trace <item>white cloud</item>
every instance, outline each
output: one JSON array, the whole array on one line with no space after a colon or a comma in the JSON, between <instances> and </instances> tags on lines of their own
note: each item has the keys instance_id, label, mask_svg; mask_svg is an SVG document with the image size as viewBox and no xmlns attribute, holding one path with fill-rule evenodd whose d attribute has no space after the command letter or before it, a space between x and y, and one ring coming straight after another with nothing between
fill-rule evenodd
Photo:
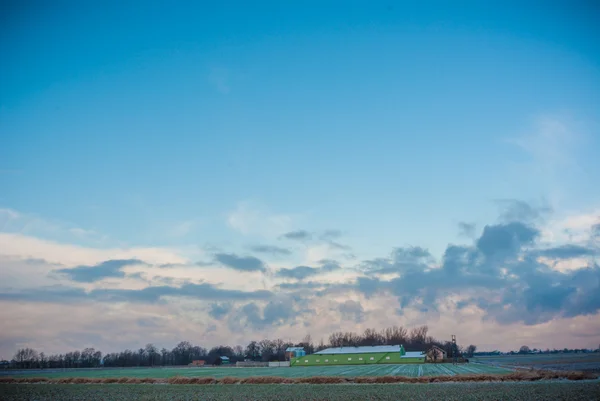
<instances>
[{"instance_id":1,"label":"white cloud","mask_svg":"<svg viewBox=\"0 0 600 401\"><path fill-rule=\"evenodd\" d=\"M436 338L443 339L454 333L463 333L459 339L461 344L477 343L480 349L515 348L525 344L531 347L552 346L590 346L598 342L599 323L591 317L561 318L539 325L501 324L485 319L485 312L472 304L458 310L455 302L479 295L463 289L459 295L449 293L439 298L439 311L430 310L425 313L416 306L403 309L403 316L394 314L399 305L398 297L383 293L367 297L344 286L322 297L315 297L313 290L299 291L306 313L295 324L258 330L232 331L224 321L216 321L206 315L209 302L195 299L170 297L158 304L127 303L107 304L86 302L68 305L0 301L0 321L11 321L10 329L0 334L0 356L14 352L15 345L30 345L47 352L61 352L90 345L100 348L105 352L142 346L148 341L160 346L173 347L178 341L201 337L203 346L213 346L221 343L245 345L251 338L281 338L296 341L309 332L317 342L337 330L360 332L367 328L383 328L393 325L413 326L427 324ZM59 263L65 266L92 265L111 259L139 259L152 265L125 266L127 278L110 277L93 283L77 284L82 288L141 289L151 285L179 285L185 282L214 284L217 288L246 291L271 290L280 281L268 273L235 271L218 266L196 266L186 255L187 250L156 247L109 248L87 247L45 240L21 233L0 233L0 275L3 287L32 288L56 284L74 285L64 277L50 275L57 267L51 263ZM296 224L292 216L271 214L251 203L242 203L228 217L228 225L247 235L262 235L275 238ZM550 222L544 230L544 241L550 244L573 243L574 238L583 244L589 240L590 226L598 222L598 208L589 213L565 215ZM325 243L307 247L299 264L316 266L321 259L336 259L343 250L333 249ZM341 319L337 304L348 300L360 302L365 317L360 322ZM352 283L360 273L355 270L344 268L327 273L315 279L324 283ZM1 222L23 219L19 212L1 210ZM574 260L554 265L559 270L576 269L583 260ZM137 319L149 319L154 326L149 330L136 324ZM272 268L297 266L286 260ZM237 308L248 301L232 301ZM47 322L42 329L35 329L40 321ZM181 234L189 227L182 222ZM74 227L74 234L86 235ZM98 327L109 327L115 330L99 330ZM158 267L162 264L174 264L170 267ZM32 258L46 261L30 262ZM577 335L587 335L584 341ZM130 275L140 273L141 278Z\"/></svg>"},{"instance_id":2,"label":"white cloud","mask_svg":"<svg viewBox=\"0 0 600 401\"><path fill-rule=\"evenodd\" d=\"M252 202L246 201L238 204L235 210L229 213L227 217L227 224L233 229L244 235L260 235L266 237L274 238L284 232L290 230L295 217L284 214L274 214L269 212L259 205Z\"/></svg>"},{"instance_id":3,"label":"white cloud","mask_svg":"<svg viewBox=\"0 0 600 401\"><path fill-rule=\"evenodd\" d=\"M167 230L167 236L174 238L179 238L187 236L197 225L197 222L193 220L189 220L187 221L183 221L175 224Z\"/></svg>"},{"instance_id":4,"label":"white cloud","mask_svg":"<svg viewBox=\"0 0 600 401\"><path fill-rule=\"evenodd\" d=\"M207 283L215 285L222 289L249 291L262 290L266 288L263 280L271 281L268 277L264 277L263 273L256 271L245 271L233 270L220 266L203 266L201 267L188 264L182 264L171 267L145 266L128 266L123 270L129 274L141 273L149 285L162 285L165 279L173 279L178 282L190 281L194 283Z\"/></svg>"},{"instance_id":5,"label":"white cloud","mask_svg":"<svg viewBox=\"0 0 600 401\"><path fill-rule=\"evenodd\" d=\"M10 209L4 208L0 208L0 222L4 222L1 224L8 224L8 221L17 219L21 216L20 215L17 211Z\"/></svg>"},{"instance_id":6,"label":"white cloud","mask_svg":"<svg viewBox=\"0 0 600 401\"><path fill-rule=\"evenodd\" d=\"M0 255L16 257L23 259L43 259L51 263L59 263L66 266L87 265L93 265L111 259L139 259L152 264L181 263L189 263L187 259L183 257L175 250L167 248L127 248L123 249L115 248L104 249L100 248L90 248L44 240L19 234L0 233Z\"/></svg>"},{"instance_id":7,"label":"white cloud","mask_svg":"<svg viewBox=\"0 0 600 401\"><path fill-rule=\"evenodd\" d=\"M54 239L59 238L65 240L77 242L83 241L87 243L102 244L109 238L100 234L93 230L81 228L66 222L42 218L33 214L19 212L8 208L4 208L0 210L0 232L19 234Z\"/></svg>"},{"instance_id":8,"label":"white cloud","mask_svg":"<svg viewBox=\"0 0 600 401\"><path fill-rule=\"evenodd\" d=\"M562 216L551 220L542 228L542 242L556 245L568 243L577 244L587 244L592 238L592 226L596 224L600 223L600 208L596 208L591 211L583 213L562 214Z\"/></svg>"},{"instance_id":9,"label":"white cloud","mask_svg":"<svg viewBox=\"0 0 600 401\"><path fill-rule=\"evenodd\" d=\"M572 167L576 164L574 159L573 154L582 139L582 133L576 130L577 123L570 119L564 117L548 116L540 116L535 120L535 124L532 131L520 138L513 140L514 143L530 154L534 162L545 172L554 172L559 169L566 167Z\"/></svg>"},{"instance_id":10,"label":"white cloud","mask_svg":"<svg viewBox=\"0 0 600 401\"><path fill-rule=\"evenodd\" d=\"M537 262L543 263L551 267L556 270L564 273L570 271L585 268L589 266L589 259L585 258L577 258L561 260L553 260L548 258L540 257Z\"/></svg>"}]
</instances>

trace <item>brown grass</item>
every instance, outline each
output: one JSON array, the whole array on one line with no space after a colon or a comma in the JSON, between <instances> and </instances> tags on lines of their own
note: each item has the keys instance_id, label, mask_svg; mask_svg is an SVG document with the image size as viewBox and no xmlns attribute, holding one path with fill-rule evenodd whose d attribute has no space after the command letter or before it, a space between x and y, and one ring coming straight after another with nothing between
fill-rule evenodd
<instances>
[{"instance_id":1,"label":"brown grass","mask_svg":"<svg viewBox=\"0 0 600 401\"><path fill-rule=\"evenodd\" d=\"M219 385L220 384L237 384L240 382L240 378L236 377L224 377L218 380Z\"/></svg>"},{"instance_id":2,"label":"brown grass","mask_svg":"<svg viewBox=\"0 0 600 401\"><path fill-rule=\"evenodd\" d=\"M252 377L242 378L238 383L245 384L291 384L295 382L295 380L291 378L278 377L274 376L260 376L258 377Z\"/></svg>"},{"instance_id":3,"label":"brown grass","mask_svg":"<svg viewBox=\"0 0 600 401\"><path fill-rule=\"evenodd\" d=\"M167 383L172 384L214 384L217 382L215 378L207 377L185 377L178 376L167 379Z\"/></svg>"},{"instance_id":4,"label":"brown grass","mask_svg":"<svg viewBox=\"0 0 600 401\"><path fill-rule=\"evenodd\" d=\"M358 377L350 378L334 376L321 376L297 378L291 378L272 376L262 376L241 378L233 377L225 377L218 379L210 377L187 377L177 376L166 379L154 378L133 378L129 377L113 378L79 378L75 377L51 379L43 377L0 377L0 383L40 383L63 384L89 384L93 383L112 384L155 384L159 383L178 384L193 384L202 385L221 384L225 385L238 384L341 384L346 383L369 384L418 383L463 382L505 382L565 379L574 381L596 379L599 375L588 372L581 372L534 370L520 370L509 374L500 375L488 374L449 376L425 376L421 377L389 376Z\"/></svg>"},{"instance_id":5,"label":"brown grass","mask_svg":"<svg viewBox=\"0 0 600 401\"><path fill-rule=\"evenodd\" d=\"M352 379L342 377L332 376L331 377L325 376L317 376L313 377L296 378L295 383L318 384L333 384L348 383Z\"/></svg>"}]
</instances>

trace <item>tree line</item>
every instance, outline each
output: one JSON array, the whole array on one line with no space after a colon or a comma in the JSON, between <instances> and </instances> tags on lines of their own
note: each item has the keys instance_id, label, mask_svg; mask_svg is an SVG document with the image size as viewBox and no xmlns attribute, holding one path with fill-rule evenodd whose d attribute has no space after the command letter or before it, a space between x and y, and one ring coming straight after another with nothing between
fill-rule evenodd
<instances>
[{"instance_id":1,"label":"tree line","mask_svg":"<svg viewBox=\"0 0 600 401\"><path fill-rule=\"evenodd\" d=\"M508 355L531 354L548 354L571 353L600 353L600 344L597 349L575 348L552 349L546 348L545 350L536 348L531 348L525 345L520 347L519 351L512 350L507 352L497 351L499 350L490 351L476 352L475 355L478 356L485 356Z\"/></svg>"},{"instance_id":2,"label":"tree line","mask_svg":"<svg viewBox=\"0 0 600 401\"><path fill-rule=\"evenodd\" d=\"M280 339L272 340L267 339L249 342L246 347L221 345L210 349L195 345L187 341L182 341L170 350L165 348L159 349L151 343L142 348L104 354L93 348L59 354L47 355L30 348L18 349L10 366L23 369L34 368L51 368L129 367L176 366L187 365L196 360L202 360L209 365L217 365L221 363L221 357L228 357L232 364L238 361L283 361L287 359L285 350L289 347L303 347L308 355L329 347L390 345L402 344L407 351L426 351L434 345L445 350L449 358L453 358L457 351L459 355L472 356L476 349L475 345L454 348L450 341L439 341L430 336L427 325L408 330L404 327L394 326L381 330L367 329L361 334L350 332L335 332L330 334L326 343L322 338L318 344L314 343L311 336L307 335L299 342L294 343Z\"/></svg>"}]
</instances>

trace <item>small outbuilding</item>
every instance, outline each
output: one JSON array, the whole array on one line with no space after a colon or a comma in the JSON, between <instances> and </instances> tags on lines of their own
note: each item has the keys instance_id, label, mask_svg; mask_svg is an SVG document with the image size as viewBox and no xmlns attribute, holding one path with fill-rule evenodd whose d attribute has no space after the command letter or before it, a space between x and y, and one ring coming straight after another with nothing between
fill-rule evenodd
<instances>
[{"instance_id":1,"label":"small outbuilding","mask_svg":"<svg viewBox=\"0 0 600 401\"><path fill-rule=\"evenodd\" d=\"M289 347L285 350L286 354L286 360L290 360L293 358L304 356L306 355L306 353L303 347Z\"/></svg>"},{"instance_id":2,"label":"small outbuilding","mask_svg":"<svg viewBox=\"0 0 600 401\"><path fill-rule=\"evenodd\" d=\"M426 356L426 361L429 362L440 362L446 359L447 355L446 351L441 348L437 346L434 345L427 351Z\"/></svg>"},{"instance_id":3,"label":"small outbuilding","mask_svg":"<svg viewBox=\"0 0 600 401\"><path fill-rule=\"evenodd\" d=\"M227 365L231 362L230 361L229 357L225 356L221 356L220 358L221 362L221 365Z\"/></svg>"}]
</instances>

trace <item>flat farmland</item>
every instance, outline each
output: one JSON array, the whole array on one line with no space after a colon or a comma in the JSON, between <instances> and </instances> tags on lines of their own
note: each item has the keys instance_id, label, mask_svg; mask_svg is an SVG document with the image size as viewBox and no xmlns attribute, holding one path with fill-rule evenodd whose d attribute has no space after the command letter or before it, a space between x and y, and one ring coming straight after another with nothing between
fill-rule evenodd
<instances>
[{"instance_id":1,"label":"flat farmland","mask_svg":"<svg viewBox=\"0 0 600 401\"><path fill-rule=\"evenodd\" d=\"M64 384L0 385L0 393L5 401L29 400L41 401L62 400L106 400L185 401L198 400L213 401L230 400L259 401L278 400L327 400L331 401L360 400L484 400L499 400L504 399L528 401L547 400L579 400L583 401L600 399L600 382L538 382L504 383L447 383L423 385L419 384L383 385L372 384L350 385L343 384L331 385L306 385L300 384L291 386L243 384L231 386L209 386L189 385L181 386L159 385L103 384L76 385Z\"/></svg>"},{"instance_id":2,"label":"flat farmland","mask_svg":"<svg viewBox=\"0 0 600 401\"><path fill-rule=\"evenodd\" d=\"M517 368L529 367L537 369L569 371L600 372L600 353L590 353L586 354L544 354L512 355L486 356L476 357L471 359L472 361L498 367Z\"/></svg>"},{"instance_id":3,"label":"flat farmland","mask_svg":"<svg viewBox=\"0 0 600 401\"><path fill-rule=\"evenodd\" d=\"M363 376L406 376L410 377L433 376L446 376L484 374L503 374L512 373L510 369L484 364L471 363L458 365L446 364L422 364L388 365L336 366L327 366L264 368L246 368L226 367L212 368L208 367L192 368L187 367L149 368L134 368L76 369L54 370L40 370L13 372L4 372L5 376L28 377L64 378L70 377L115 378L123 377L140 378L166 378L178 376L189 377L249 377L274 376L294 378L299 377L330 376L354 377Z\"/></svg>"}]
</instances>

